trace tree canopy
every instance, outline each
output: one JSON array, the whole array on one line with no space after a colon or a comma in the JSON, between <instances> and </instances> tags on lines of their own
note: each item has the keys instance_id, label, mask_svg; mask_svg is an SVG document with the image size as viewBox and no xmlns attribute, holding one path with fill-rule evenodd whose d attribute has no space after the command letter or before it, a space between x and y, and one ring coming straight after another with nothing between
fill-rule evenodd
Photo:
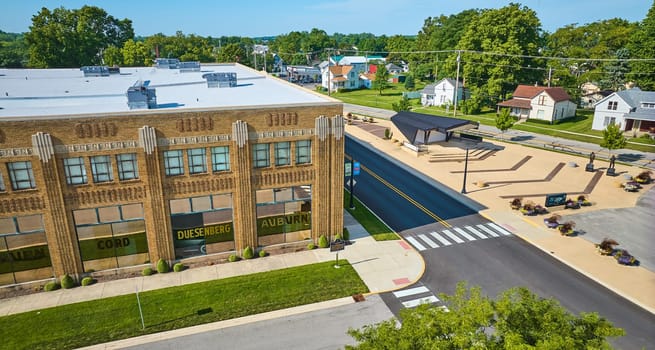
<instances>
[{"instance_id":1,"label":"tree canopy","mask_svg":"<svg viewBox=\"0 0 655 350\"><path fill-rule=\"evenodd\" d=\"M606 349L611 348L606 338L624 335L624 330L615 327L608 321L595 313L582 313L577 316L568 312L556 300L540 298L525 288L513 288L504 292L495 300L485 297L478 287L468 288L465 284L459 283L454 295L440 295L449 310L425 304L413 309L403 309L400 313L401 324L395 318L357 330L352 329L348 332L358 343L353 346L345 346L350 350L459 349Z\"/></svg>"},{"instance_id":2,"label":"tree canopy","mask_svg":"<svg viewBox=\"0 0 655 350\"><path fill-rule=\"evenodd\" d=\"M601 147L607 148L610 152L615 149L619 149L624 147L627 141L625 137L619 127L619 126L614 123L610 123L602 133L603 139L600 144Z\"/></svg>"},{"instance_id":3,"label":"tree canopy","mask_svg":"<svg viewBox=\"0 0 655 350\"><path fill-rule=\"evenodd\" d=\"M499 114L496 116L495 121L495 125L502 133L503 134L514 125L515 121L513 117L510 114L510 109L508 108L502 108Z\"/></svg>"},{"instance_id":4,"label":"tree canopy","mask_svg":"<svg viewBox=\"0 0 655 350\"><path fill-rule=\"evenodd\" d=\"M383 90L387 88L389 84L388 81L389 77L389 73L385 65L381 64L377 65L377 69L375 74L375 78L373 82L373 84L374 88L378 90L380 95L381 95Z\"/></svg>"},{"instance_id":5,"label":"tree canopy","mask_svg":"<svg viewBox=\"0 0 655 350\"><path fill-rule=\"evenodd\" d=\"M32 24L29 32L25 34L25 39L29 47L29 66L42 68L55 67L78 67L86 65L93 65L101 63L103 50L111 46L121 47L126 40L134 38L134 33L131 20L127 19L119 20L108 14L103 9L93 6L84 6L80 9L68 10L63 7L56 8L52 11L44 7L40 12L32 17Z\"/></svg>"}]
</instances>

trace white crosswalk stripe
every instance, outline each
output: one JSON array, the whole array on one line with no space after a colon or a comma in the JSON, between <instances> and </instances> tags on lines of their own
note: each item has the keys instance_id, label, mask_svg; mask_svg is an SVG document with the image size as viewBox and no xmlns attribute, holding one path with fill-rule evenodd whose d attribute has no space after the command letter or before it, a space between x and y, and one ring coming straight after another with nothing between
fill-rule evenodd
<instances>
[{"instance_id":1,"label":"white crosswalk stripe","mask_svg":"<svg viewBox=\"0 0 655 350\"><path fill-rule=\"evenodd\" d=\"M475 235L482 239L487 239L488 237L484 235L474 228L475 227L470 226L466 226L465 229L471 232Z\"/></svg>"},{"instance_id":2,"label":"white crosswalk stripe","mask_svg":"<svg viewBox=\"0 0 655 350\"><path fill-rule=\"evenodd\" d=\"M406 237L407 241L409 241L414 247L420 251L423 251L427 249L425 246L424 246L414 238L412 237Z\"/></svg>"},{"instance_id":3,"label":"white crosswalk stripe","mask_svg":"<svg viewBox=\"0 0 655 350\"><path fill-rule=\"evenodd\" d=\"M453 244L436 232L430 232L429 234L439 241L442 245L447 246Z\"/></svg>"},{"instance_id":4,"label":"white crosswalk stripe","mask_svg":"<svg viewBox=\"0 0 655 350\"><path fill-rule=\"evenodd\" d=\"M439 302L439 300L435 295L434 297L433 295L428 297L416 299L408 301L402 302L402 305L406 308L412 308L424 303L434 303Z\"/></svg>"},{"instance_id":5,"label":"white crosswalk stripe","mask_svg":"<svg viewBox=\"0 0 655 350\"><path fill-rule=\"evenodd\" d=\"M511 235L511 233L507 231L503 228L499 226L492 222L491 222L487 224L492 227L504 235L508 235L507 236Z\"/></svg>"},{"instance_id":6,"label":"white crosswalk stripe","mask_svg":"<svg viewBox=\"0 0 655 350\"><path fill-rule=\"evenodd\" d=\"M464 243L464 241L460 238L448 230L443 230L442 232L448 236L450 238L457 243Z\"/></svg>"},{"instance_id":7,"label":"white crosswalk stripe","mask_svg":"<svg viewBox=\"0 0 655 350\"><path fill-rule=\"evenodd\" d=\"M394 292L393 293L396 298L401 298L406 296L424 293L430 292L428 288L424 286L420 286L422 287L417 287Z\"/></svg>"},{"instance_id":8,"label":"white crosswalk stripe","mask_svg":"<svg viewBox=\"0 0 655 350\"><path fill-rule=\"evenodd\" d=\"M481 224L475 226L479 227L478 228L485 232L493 237L499 237L499 235L490 229L485 226Z\"/></svg>"},{"instance_id":9,"label":"white crosswalk stripe","mask_svg":"<svg viewBox=\"0 0 655 350\"><path fill-rule=\"evenodd\" d=\"M473 241L477 239L467 233L462 229L457 227L452 228L458 233L470 241Z\"/></svg>"},{"instance_id":10,"label":"white crosswalk stripe","mask_svg":"<svg viewBox=\"0 0 655 350\"><path fill-rule=\"evenodd\" d=\"M420 234L417 236L432 248L437 248L439 247L438 244L437 244L431 240L424 234Z\"/></svg>"}]
</instances>

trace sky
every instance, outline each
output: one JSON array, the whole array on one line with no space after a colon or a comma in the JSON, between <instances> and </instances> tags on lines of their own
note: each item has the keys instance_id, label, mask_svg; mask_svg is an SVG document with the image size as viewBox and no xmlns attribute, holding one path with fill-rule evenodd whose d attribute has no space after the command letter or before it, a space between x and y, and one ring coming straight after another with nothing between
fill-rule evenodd
<instances>
[{"instance_id":1,"label":"sky","mask_svg":"<svg viewBox=\"0 0 655 350\"><path fill-rule=\"evenodd\" d=\"M97 1L61 0L57 1L43 0L4 0L0 12L0 31L17 33L29 31L32 16L37 14L43 6L52 9L63 6L67 9L77 9L85 5L101 7L109 14L119 19L129 18L137 36L147 36L158 33L172 35L179 31L188 34L217 37L226 36L259 37L286 34L292 31L309 31L313 28L323 29L327 34L371 33L377 35L416 35L421 29L426 18L456 14L466 9L499 8L509 5L510 1L494 0L282 0L174 0L119 0ZM573 24L581 25L611 18L622 18L633 22L642 21L653 4L652 0L513 0L536 11L542 25L542 29L551 33L563 26Z\"/></svg>"}]
</instances>

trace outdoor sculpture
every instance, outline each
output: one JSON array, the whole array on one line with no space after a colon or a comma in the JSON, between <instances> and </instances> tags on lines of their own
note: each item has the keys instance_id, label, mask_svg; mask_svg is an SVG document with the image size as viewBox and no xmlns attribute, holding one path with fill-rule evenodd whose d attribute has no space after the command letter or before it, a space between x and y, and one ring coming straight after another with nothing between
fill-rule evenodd
<instances>
[{"instance_id":1,"label":"outdoor sculpture","mask_svg":"<svg viewBox=\"0 0 655 350\"><path fill-rule=\"evenodd\" d=\"M591 152L589 156L589 162L586 166L585 170L589 172L593 172L594 170L593 162L595 159L595 153L593 152Z\"/></svg>"},{"instance_id":2,"label":"outdoor sculpture","mask_svg":"<svg viewBox=\"0 0 655 350\"><path fill-rule=\"evenodd\" d=\"M615 176L615 162L616 158L615 155L611 155L609 166L606 172L606 175L609 176Z\"/></svg>"}]
</instances>

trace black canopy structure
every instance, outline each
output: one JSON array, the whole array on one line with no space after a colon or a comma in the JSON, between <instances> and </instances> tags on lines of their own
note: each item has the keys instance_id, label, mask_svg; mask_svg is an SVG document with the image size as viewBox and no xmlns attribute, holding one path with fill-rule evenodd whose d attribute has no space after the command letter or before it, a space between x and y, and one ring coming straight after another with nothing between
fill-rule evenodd
<instances>
[{"instance_id":1,"label":"black canopy structure","mask_svg":"<svg viewBox=\"0 0 655 350\"><path fill-rule=\"evenodd\" d=\"M391 121L412 144L426 144L432 141L436 141L443 140L448 141L454 131L473 129L478 129L479 123L463 119L429 115L406 111L402 111L391 117Z\"/></svg>"}]
</instances>

